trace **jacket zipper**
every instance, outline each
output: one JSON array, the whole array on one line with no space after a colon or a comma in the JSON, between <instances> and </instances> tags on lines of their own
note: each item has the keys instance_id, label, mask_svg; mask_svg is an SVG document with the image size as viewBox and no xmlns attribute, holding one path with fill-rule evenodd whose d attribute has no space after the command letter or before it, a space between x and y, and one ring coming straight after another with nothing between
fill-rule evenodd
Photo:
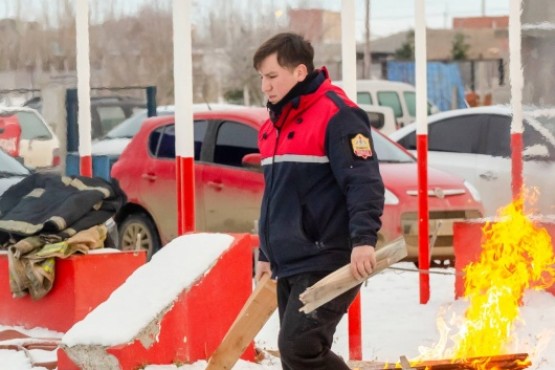
<instances>
[{"instance_id":1,"label":"jacket zipper","mask_svg":"<svg viewBox=\"0 0 555 370\"><path fill-rule=\"evenodd\" d=\"M273 155L272 154L271 173L271 181L269 185L269 194L272 194L272 191L274 182L274 178L275 158L277 151L279 143L280 132L280 128L282 128L285 123L292 108L288 109L285 116L283 120L283 124L279 128L274 125L276 132L276 137ZM273 198L269 197L266 206L266 217L265 221L266 227L265 240L268 252L270 254L268 257L270 261L274 261L269 240L270 228L270 218L269 216L270 204Z\"/></svg>"}]
</instances>

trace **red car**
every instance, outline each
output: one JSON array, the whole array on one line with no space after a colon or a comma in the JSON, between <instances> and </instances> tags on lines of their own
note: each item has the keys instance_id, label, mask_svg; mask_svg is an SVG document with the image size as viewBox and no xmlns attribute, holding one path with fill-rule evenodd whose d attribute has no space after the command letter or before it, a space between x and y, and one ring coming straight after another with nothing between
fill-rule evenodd
<instances>
[{"instance_id":1,"label":"red car","mask_svg":"<svg viewBox=\"0 0 555 370\"><path fill-rule=\"evenodd\" d=\"M265 108L246 108L242 109L200 112L194 114L195 158L196 224L198 231L225 232L254 232L263 190L263 177L260 167L252 165L254 156L258 155L257 142L258 130L269 115ZM135 248L139 235L141 247L147 249L150 255L177 236L177 224L175 146L174 115L147 119L112 168L111 176L118 180L128 197L128 202L116 217L120 233L120 247L124 249ZM409 253L408 260L417 261L417 170L415 157L374 129L373 134L374 143L380 162L380 168L386 188L385 207L379 239L381 245L401 236L405 237ZM432 255L436 261L453 260L452 237L452 223L456 220L481 217L484 211L476 191L460 178L429 168L429 199L431 240L433 244ZM244 162L243 158L250 153L249 160Z\"/></svg>"}]
</instances>

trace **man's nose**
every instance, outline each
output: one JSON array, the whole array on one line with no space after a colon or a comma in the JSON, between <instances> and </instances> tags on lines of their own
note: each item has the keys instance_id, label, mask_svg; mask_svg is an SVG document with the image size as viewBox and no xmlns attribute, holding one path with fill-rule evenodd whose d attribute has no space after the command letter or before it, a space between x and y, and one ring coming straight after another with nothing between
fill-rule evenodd
<instances>
[{"instance_id":1,"label":"man's nose","mask_svg":"<svg viewBox=\"0 0 555 370\"><path fill-rule=\"evenodd\" d=\"M263 92L265 92L270 91L271 87L271 85L267 79L263 78L261 82L261 88Z\"/></svg>"}]
</instances>

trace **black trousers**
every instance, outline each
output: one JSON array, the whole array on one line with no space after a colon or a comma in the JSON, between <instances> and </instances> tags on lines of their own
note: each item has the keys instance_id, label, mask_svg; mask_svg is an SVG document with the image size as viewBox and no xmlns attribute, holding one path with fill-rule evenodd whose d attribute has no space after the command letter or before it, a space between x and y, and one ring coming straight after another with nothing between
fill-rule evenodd
<instances>
[{"instance_id":1,"label":"black trousers","mask_svg":"<svg viewBox=\"0 0 555 370\"><path fill-rule=\"evenodd\" d=\"M306 289L328 274L330 272L318 272L301 274L286 278L279 278L277 285L278 305L280 321L280 329L278 343L283 370L348 370L349 368L341 358L331 351L334 333L339 322L356 296L360 289L360 285L346 292L312 312L308 314L298 311L303 305L298 296Z\"/></svg>"}]
</instances>

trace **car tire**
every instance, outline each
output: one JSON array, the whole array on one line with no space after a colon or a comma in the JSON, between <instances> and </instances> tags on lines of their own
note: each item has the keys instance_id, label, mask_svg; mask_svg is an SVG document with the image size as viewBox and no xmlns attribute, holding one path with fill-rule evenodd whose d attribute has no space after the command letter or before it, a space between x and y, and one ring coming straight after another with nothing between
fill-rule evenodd
<instances>
[{"instance_id":1,"label":"car tire","mask_svg":"<svg viewBox=\"0 0 555 370\"><path fill-rule=\"evenodd\" d=\"M140 213L136 214L132 214L125 218L119 230L119 246L121 250L133 250L137 249L146 251L148 261L160 248L161 244L157 229L153 222L147 215ZM139 234L140 236L140 244L138 245Z\"/></svg>"}]
</instances>

